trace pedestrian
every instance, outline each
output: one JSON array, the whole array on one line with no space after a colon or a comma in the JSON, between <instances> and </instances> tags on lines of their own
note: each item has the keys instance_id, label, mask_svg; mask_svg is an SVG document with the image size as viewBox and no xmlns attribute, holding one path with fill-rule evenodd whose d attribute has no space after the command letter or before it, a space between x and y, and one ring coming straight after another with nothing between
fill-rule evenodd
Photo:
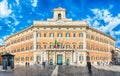
<instances>
[{"instance_id":1,"label":"pedestrian","mask_svg":"<svg viewBox=\"0 0 120 76\"><path fill-rule=\"evenodd\" d=\"M29 67L29 62L27 64Z\"/></svg>"},{"instance_id":2,"label":"pedestrian","mask_svg":"<svg viewBox=\"0 0 120 76\"><path fill-rule=\"evenodd\" d=\"M25 64L26 68L27 66L27 61Z\"/></svg>"},{"instance_id":3,"label":"pedestrian","mask_svg":"<svg viewBox=\"0 0 120 76\"><path fill-rule=\"evenodd\" d=\"M91 68L91 62L89 61L87 61L87 65L88 69L89 72L87 73L92 73Z\"/></svg>"},{"instance_id":4,"label":"pedestrian","mask_svg":"<svg viewBox=\"0 0 120 76\"><path fill-rule=\"evenodd\" d=\"M44 69L46 64L44 61L43 63Z\"/></svg>"}]
</instances>

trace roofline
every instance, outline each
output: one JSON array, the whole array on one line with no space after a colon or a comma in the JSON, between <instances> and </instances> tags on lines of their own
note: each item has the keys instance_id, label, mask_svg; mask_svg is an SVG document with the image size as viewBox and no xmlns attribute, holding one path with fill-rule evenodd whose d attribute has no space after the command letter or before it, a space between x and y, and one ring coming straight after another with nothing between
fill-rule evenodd
<instances>
[{"instance_id":1,"label":"roofline","mask_svg":"<svg viewBox=\"0 0 120 76\"><path fill-rule=\"evenodd\" d=\"M8 37L3 41L5 41L12 37L25 31L28 30L34 26L32 25L33 26L29 26L29 27L22 30Z\"/></svg>"},{"instance_id":2,"label":"roofline","mask_svg":"<svg viewBox=\"0 0 120 76\"><path fill-rule=\"evenodd\" d=\"M88 26L88 28L89 28L102 34L108 37L109 37L115 41L115 39L111 36L107 34L106 34L103 32L96 29L92 27Z\"/></svg>"},{"instance_id":3,"label":"roofline","mask_svg":"<svg viewBox=\"0 0 120 76\"><path fill-rule=\"evenodd\" d=\"M48 27L47 25L44 25L44 26L37 26L37 25L33 25L19 32L18 32L6 38L5 41L8 40L10 38L18 34L19 34L34 27ZM87 29L91 29L106 36L111 38L111 39L115 41L115 39L112 36L108 35L96 29L86 25L86 26L84 25L84 26L81 26L81 27L86 27ZM80 26L72 26L72 27L80 27ZM62 25L63 27L66 27L66 26ZM53 25L53 27L55 27L55 25ZM56 26L56 27L59 27L59 26ZM52 26L49 26L52 27ZM61 26L60 27L61 27ZM67 26L68 27L68 26Z\"/></svg>"}]
</instances>

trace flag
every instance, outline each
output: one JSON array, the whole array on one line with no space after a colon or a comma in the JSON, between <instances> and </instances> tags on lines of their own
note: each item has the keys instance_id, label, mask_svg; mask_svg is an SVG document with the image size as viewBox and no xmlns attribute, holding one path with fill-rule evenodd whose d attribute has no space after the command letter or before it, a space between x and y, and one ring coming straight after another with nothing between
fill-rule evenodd
<instances>
[{"instance_id":1,"label":"flag","mask_svg":"<svg viewBox=\"0 0 120 76\"><path fill-rule=\"evenodd\" d=\"M55 38L54 44L54 48L57 48L57 40Z\"/></svg>"}]
</instances>

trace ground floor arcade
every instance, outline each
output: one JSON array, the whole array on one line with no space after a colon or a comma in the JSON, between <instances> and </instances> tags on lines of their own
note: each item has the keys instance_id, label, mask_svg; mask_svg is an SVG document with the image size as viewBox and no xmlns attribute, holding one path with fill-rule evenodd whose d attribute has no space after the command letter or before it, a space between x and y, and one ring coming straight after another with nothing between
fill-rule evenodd
<instances>
[{"instance_id":1,"label":"ground floor arcade","mask_svg":"<svg viewBox=\"0 0 120 76\"><path fill-rule=\"evenodd\" d=\"M32 65L35 64L43 64L41 63L46 62L48 64L52 64L52 65L56 64L63 65L67 64L76 65L76 64L79 65L86 65L87 60L91 61L92 64L104 64L102 63L107 64L111 61L111 55L110 53L98 52L93 52L81 50L65 49L51 49L53 50L49 49L51 50L44 50L36 51L17 53L19 54L16 53L15 56L15 64L23 64L23 65L27 62L28 62Z\"/></svg>"}]
</instances>

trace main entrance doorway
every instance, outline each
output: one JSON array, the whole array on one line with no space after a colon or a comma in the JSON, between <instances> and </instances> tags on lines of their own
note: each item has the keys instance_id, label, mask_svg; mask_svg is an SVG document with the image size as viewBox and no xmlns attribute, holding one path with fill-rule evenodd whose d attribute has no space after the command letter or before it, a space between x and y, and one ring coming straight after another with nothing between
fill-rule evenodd
<instances>
[{"instance_id":1,"label":"main entrance doorway","mask_svg":"<svg viewBox=\"0 0 120 76\"><path fill-rule=\"evenodd\" d=\"M58 54L57 57L57 63L58 65L62 65L62 54Z\"/></svg>"}]
</instances>

